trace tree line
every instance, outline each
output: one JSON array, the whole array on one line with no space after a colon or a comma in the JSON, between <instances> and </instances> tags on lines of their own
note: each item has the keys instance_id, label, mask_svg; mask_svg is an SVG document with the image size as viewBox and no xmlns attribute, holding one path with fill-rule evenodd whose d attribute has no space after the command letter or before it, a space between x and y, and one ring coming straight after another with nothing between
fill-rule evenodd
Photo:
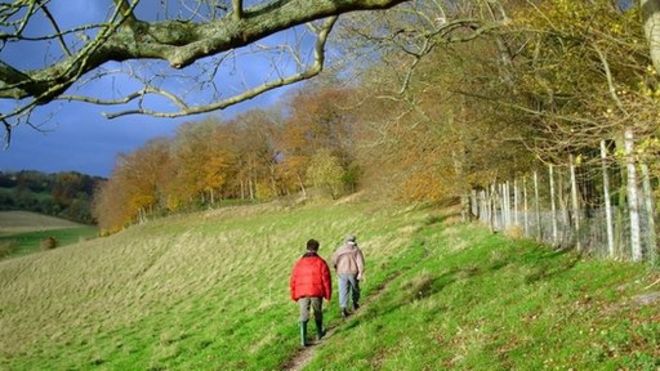
<instances>
[{"instance_id":1,"label":"tree line","mask_svg":"<svg viewBox=\"0 0 660 371\"><path fill-rule=\"evenodd\" d=\"M296 194L307 195L311 186L319 193L334 198L356 189L358 173L353 142L355 133L353 114L336 106L349 96L349 91L337 89L306 89L290 98L289 113L285 116L280 108L250 111L230 120L211 118L182 125L172 139L156 139L134 152L120 155L110 179L99 188L93 209L103 231L112 232L134 222L144 220L148 215L174 212L215 205L228 200L263 201L286 195Z\"/></svg>"},{"instance_id":2,"label":"tree line","mask_svg":"<svg viewBox=\"0 0 660 371\"><path fill-rule=\"evenodd\" d=\"M75 172L44 173L37 171L19 171L15 172L0 172L0 210L26 210L60 217L74 221L90 224L95 222L91 210L91 202L94 191L99 183L103 178Z\"/></svg>"},{"instance_id":3,"label":"tree line","mask_svg":"<svg viewBox=\"0 0 660 371\"><path fill-rule=\"evenodd\" d=\"M307 194L313 188L335 198L346 192L358 190L375 197L407 201L458 200L468 215L470 193L546 169L548 165L564 166L570 153L578 167L578 190L596 186L602 174L587 172L587 165L600 166L601 142L607 146L613 171L626 172L628 162L648 165L651 186L657 202L660 170L659 114L660 90L642 26L641 8L607 0L582 1L554 0L543 2L510 0L497 2L456 1L449 3L414 1L378 14L352 14L338 22L334 47L339 55L332 67L281 105L266 111L252 111L228 121L212 119L183 126L174 139L153 141L138 151L120 157L114 173L97 197L96 210L104 229L115 230L156 210L176 211L194 204L212 204L219 199L267 199L293 193ZM623 207L628 197L624 175L610 197ZM626 132L634 136L635 152L625 152ZM577 196L584 202L591 202L586 191Z\"/></svg>"}]
</instances>

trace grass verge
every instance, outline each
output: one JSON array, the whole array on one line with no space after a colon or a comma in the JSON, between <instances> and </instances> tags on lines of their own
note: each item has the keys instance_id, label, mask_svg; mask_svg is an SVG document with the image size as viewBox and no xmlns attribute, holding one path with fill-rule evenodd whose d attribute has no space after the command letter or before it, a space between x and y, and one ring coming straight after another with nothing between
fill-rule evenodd
<instances>
[{"instance_id":1,"label":"grass verge","mask_svg":"<svg viewBox=\"0 0 660 371\"><path fill-rule=\"evenodd\" d=\"M531 241L513 241L472 225L459 225L447 229L427 228L416 236L416 241L401 260L392 266L401 273L385 289L378 299L340 327L332 340L320 347L307 369L430 369L530 369L626 369L655 370L660 364L660 305L642 305L635 300L636 296L658 288L649 287L659 278L659 271L643 265L584 259L570 251L555 251Z\"/></svg>"}]
</instances>

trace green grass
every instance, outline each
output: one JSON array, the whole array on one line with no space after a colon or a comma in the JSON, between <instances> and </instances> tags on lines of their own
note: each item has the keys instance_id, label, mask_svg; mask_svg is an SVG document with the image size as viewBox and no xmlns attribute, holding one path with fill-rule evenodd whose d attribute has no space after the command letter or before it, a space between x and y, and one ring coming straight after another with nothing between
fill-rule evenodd
<instances>
[{"instance_id":1,"label":"green grass","mask_svg":"<svg viewBox=\"0 0 660 371\"><path fill-rule=\"evenodd\" d=\"M8 233L0 235L0 246L7 246L11 250L3 257L16 257L39 251L41 241L51 236L56 239L58 247L69 245L88 239L95 238L98 234L98 228L94 226L83 226L74 228L57 229L19 233Z\"/></svg>"},{"instance_id":2,"label":"green grass","mask_svg":"<svg viewBox=\"0 0 660 371\"><path fill-rule=\"evenodd\" d=\"M85 369L98 364L111 369L210 368L278 369L297 349L296 328L297 306L288 299L288 279L293 262L302 254L306 240L313 237L321 242L321 254L328 257L347 232L358 233L375 275L379 266L386 266L393 256L405 248L414 230L410 227L423 223L424 212L402 212L373 205L353 205L301 208L292 210L282 207L257 205L230 208L163 219L132 228L119 234L24 257L0 262L0 369Z\"/></svg>"},{"instance_id":3,"label":"green grass","mask_svg":"<svg viewBox=\"0 0 660 371\"><path fill-rule=\"evenodd\" d=\"M288 299L288 276L307 239L316 237L321 243L320 255L329 256L346 232L357 233L368 262L364 292L370 302L346 322L338 318L336 296L326 310L328 320L339 328L319 347L308 369L441 369L445 368L482 369L560 367L582 369L626 367L640 369L655 367L658 345L658 306L639 307L630 300L658 277L645 266L579 259L571 253L556 253L530 242L511 241L473 226L444 227L434 210L400 209L369 204L307 206L295 209L272 205L231 207L161 219L128 229L119 234L16 259L0 260L0 369L258 369L279 369L298 351L297 306Z\"/></svg>"},{"instance_id":4,"label":"green grass","mask_svg":"<svg viewBox=\"0 0 660 371\"><path fill-rule=\"evenodd\" d=\"M654 288L647 288L660 277L658 270L641 265L582 259L572 252L554 251L530 241L513 241L475 226L465 225L446 229L428 228L416 236L416 241L397 265L400 275L390 283L376 301L340 327L333 339L320 348L307 369L344 369L349 365L356 369L484 369L628 369L655 370L660 364L660 307L657 303L647 306L635 304L631 297Z\"/></svg>"}]
</instances>

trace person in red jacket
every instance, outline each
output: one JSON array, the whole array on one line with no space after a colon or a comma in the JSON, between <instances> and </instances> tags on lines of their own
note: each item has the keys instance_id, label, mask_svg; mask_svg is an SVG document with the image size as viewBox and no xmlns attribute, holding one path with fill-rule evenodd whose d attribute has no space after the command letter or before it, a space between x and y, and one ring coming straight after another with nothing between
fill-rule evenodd
<instances>
[{"instance_id":1,"label":"person in red jacket","mask_svg":"<svg viewBox=\"0 0 660 371\"><path fill-rule=\"evenodd\" d=\"M325 333L323 327L322 299L325 298L329 303L332 292L330 271L326 262L317 254L319 247L319 242L311 238L306 244L307 252L295 263L290 279L290 287L291 299L298 302L300 309L300 328L301 344L303 347L307 345L307 323L309 319L309 308L312 307L314 313L317 335L319 341Z\"/></svg>"}]
</instances>

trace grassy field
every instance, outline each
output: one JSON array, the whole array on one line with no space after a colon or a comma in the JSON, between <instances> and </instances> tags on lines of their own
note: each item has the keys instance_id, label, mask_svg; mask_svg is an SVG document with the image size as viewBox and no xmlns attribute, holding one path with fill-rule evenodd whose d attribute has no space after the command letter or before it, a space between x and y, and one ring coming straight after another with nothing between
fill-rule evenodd
<instances>
[{"instance_id":1,"label":"grassy field","mask_svg":"<svg viewBox=\"0 0 660 371\"><path fill-rule=\"evenodd\" d=\"M49 237L55 238L59 247L79 242L97 236L98 232L98 227L76 223L63 219L26 211L2 211L0 215L0 259L20 256L34 252L39 251L41 241Z\"/></svg>"},{"instance_id":2,"label":"grassy field","mask_svg":"<svg viewBox=\"0 0 660 371\"><path fill-rule=\"evenodd\" d=\"M326 314L337 331L318 348L309 369L383 368L388 369L434 369L452 367L471 369L561 367L594 368L612 366L653 369L658 356L658 306L640 306L632 300L658 277L646 266L581 260L571 253L556 253L528 242L513 242L499 236L491 236L476 226L444 226L438 213L429 209L400 209L369 204L343 204L296 208L268 205L233 207L153 221L113 236L0 262L0 369L267 369L279 369L297 353L297 307L288 299L288 276L307 239L314 237L321 242L321 254L328 257L346 233L357 233L369 264L364 290L371 302L346 323L337 317L336 296Z\"/></svg>"},{"instance_id":3,"label":"grassy field","mask_svg":"<svg viewBox=\"0 0 660 371\"><path fill-rule=\"evenodd\" d=\"M49 237L55 238L57 242L57 246L60 247L80 242L88 239L95 238L98 234L98 228L94 226L82 226L80 227L28 232L0 234L0 246L5 246L7 249L7 254L3 256L0 253L0 258L16 257L39 251L41 241Z\"/></svg>"},{"instance_id":4,"label":"grassy field","mask_svg":"<svg viewBox=\"0 0 660 371\"><path fill-rule=\"evenodd\" d=\"M422 223L424 212L403 213L374 206L313 207L290 210L257 205L231 208L158 220L112 236L46 252L0 262L0 368L20 369L69 368L86 368L96 365L117 369L204 368L279 368L297 348L296 307L288 298L288 277L293 262L301 255L305 241L313 237L321 241L321 253L327 256L345 234L352 230L360 236L374 270L385 265L408 244L415 226Z\"/></svg>"},{"instance_id":5,"label":"grassy field","mask_svg":"<svg viewBox=\"0 0 660 371\"><path fill-rule=\"evenodd\" d=\"M0 233L14 233L39 231L68 228L75 228L82 227L85 225L59 218L37 213L26 211L0 211Z\"/></svg>"}]
</instances>

